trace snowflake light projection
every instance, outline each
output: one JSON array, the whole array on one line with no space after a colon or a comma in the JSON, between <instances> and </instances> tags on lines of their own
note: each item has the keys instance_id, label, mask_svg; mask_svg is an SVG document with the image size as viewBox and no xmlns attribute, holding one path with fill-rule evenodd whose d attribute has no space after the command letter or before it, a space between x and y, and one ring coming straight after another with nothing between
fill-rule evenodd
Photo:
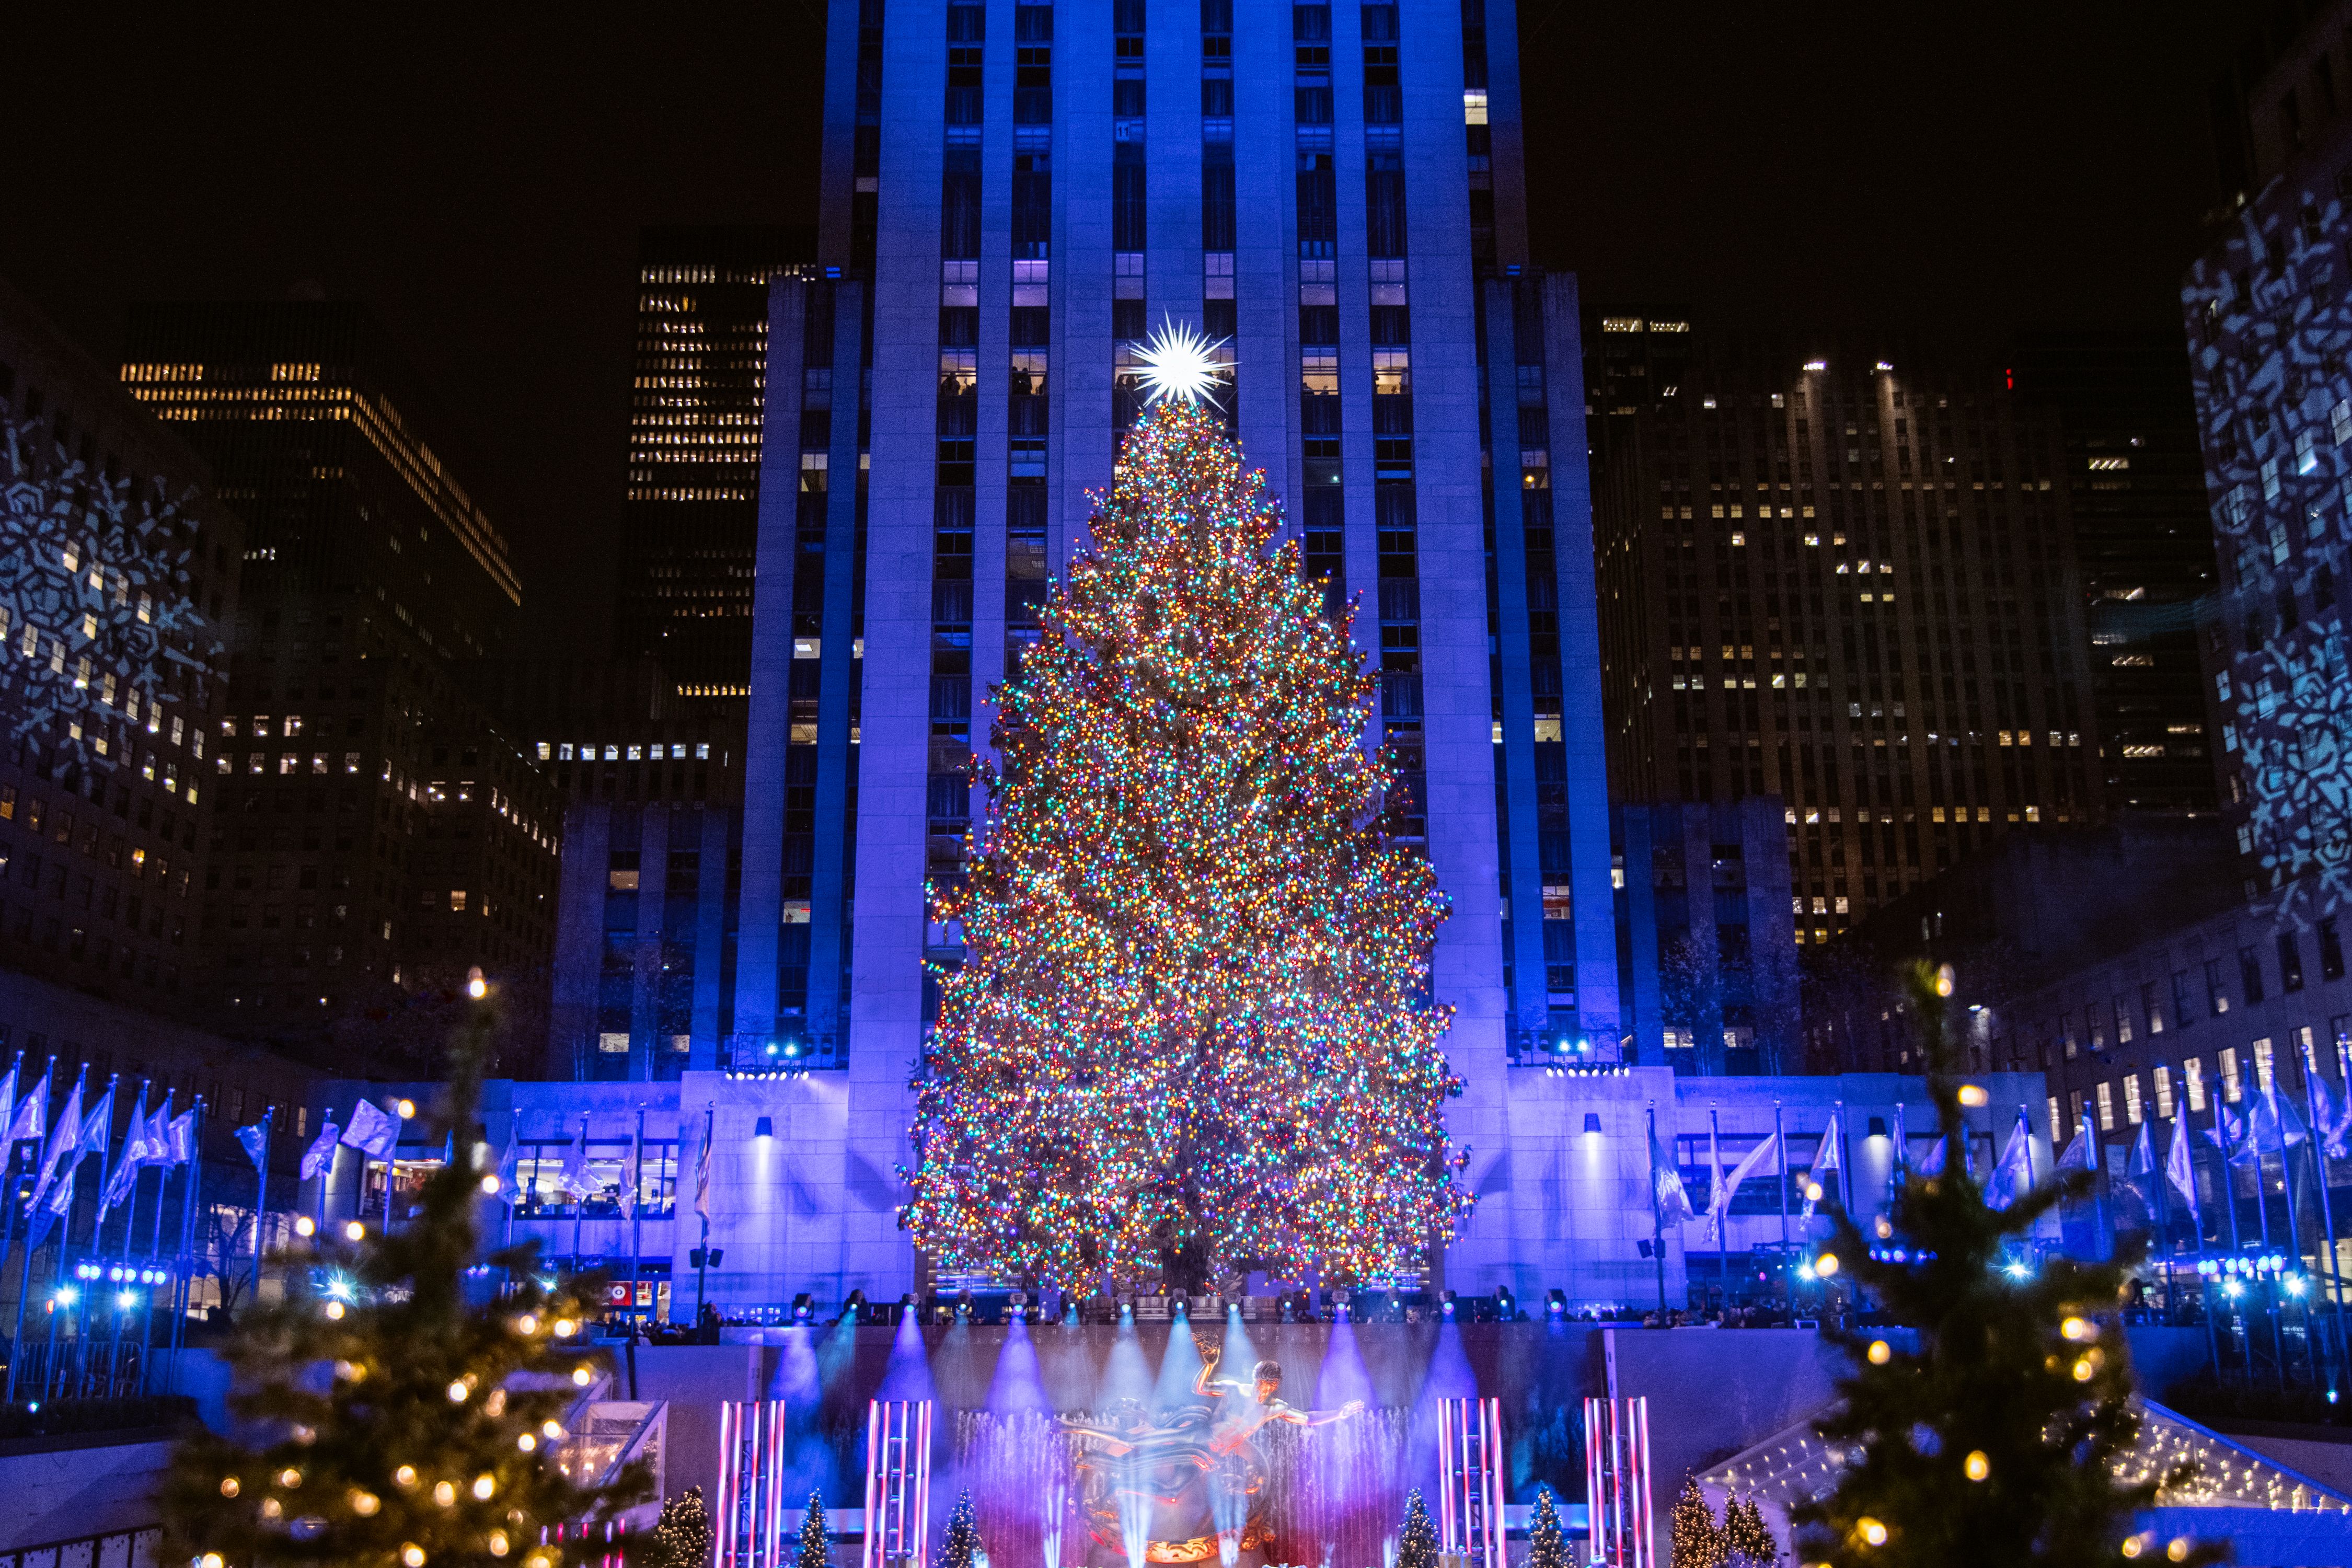
<instances>
[{"instance_id":1,"label":"snowflake light projection","mask_svg":"<svg viewBox=\"0 0 2352 1568\"><path fill-rule=\"evenodd\" d=\"M71 457L41 423L0 419L0 680L14 691L5 721L14 735L39 737L85 763L110 767L125 759L129 733L138 726L156 733L164 722L163 707L178 702L184 682L211 677L221 648L189 594L189 547L181 541L184 496L173 500L160 477L141 483L107 475Z\"/></svg>"},{"instance_id":2,"label":"snowflake light projection","mask_svg":"<svg viewBox=\"0 0 2352 1568\"><path fill-rule=\"evenodd\" d=\"M2347 677L2343 609L2344 544L2352 535L2352 308L2347 298L2352 212L2334 191L2283 192L2246 208L2219 256L2199 260L2182 291L2223 583L2201 617L2221 662L2217 689L2230 721L2219 738L2225 757L2233 752L2250 799L2241 843L2266 885L2265 902L2282 929L2307 924L2352 903L2352 678Z\"/></svg>"}]
</instances>

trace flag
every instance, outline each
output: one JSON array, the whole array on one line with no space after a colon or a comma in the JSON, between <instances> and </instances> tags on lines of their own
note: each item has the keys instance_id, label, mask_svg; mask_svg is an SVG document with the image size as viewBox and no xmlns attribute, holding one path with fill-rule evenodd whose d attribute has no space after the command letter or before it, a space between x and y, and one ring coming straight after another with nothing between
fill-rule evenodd
<instances>
[{"instance_id":1,"label":"flag","mask_svg":"<svg viewBox=\"0 0 2352 1568\"><path fill-rule=\"evenodd\" d=\"M176 1163L172 1140L171 1127L173 1120L171 1109L174 1092L168 1088L163 1101L150 1116L143 1136L144 1150L142 1163L160 1165L168 1168Z\"/></svg>"},{"instance_id":2,"label":"flag","mask_svg":"<svg viewBox=\"0 0 2352 1568\"><path fill-rule=\"evenodd\" d=\"M1722 1197L1725 1176L1719 1148L1719 1131L1711 1116L1709 1141L1709 1186L1710 1199L1709 1224L1719 1237L1721 1229Z\"/></svg>"},{"instance_id":3,"label":"flag","mask_svg":"<svg viewBox=\"0 0 2352 1568\"><path fill-rule=\"evenodd\" d=\"M1905 1108L1899 1101L1894 1108L1894 1122L1895 1131L1892 1147L1893 1162L1890 1173L1891 1180L1898 1185L1907 1177L1909 1162L1908 1136L1904 1115Z\"/></svg>"},{"instance_id":4,"label":"flag","mask_svg":"<svg viewBox=\"0 0 2352 1568\"><path fill-rule=\"evenodd\" d=\"M2311 1133L2319 1141L2328 1157L2346 1158L2342 1127L2333 1094L2324 1076L2314 1070L2306 1076L2311 1100L2312 1121Z\"/></svg>"},{"instance_id":5,"label":"flag","mask_svg":"<svg viewBox=\"0 0 2352 1568\"><path fill-rule=\"evenodd\" d=\"M340 1142L362 1151L362 1154L388 1162L393 1156L398 1142L399 1121L369 1100L362 1099L356 1101L349 1122L340 1136Z\"/></svg>"},{"instance_id":6,"label":"flag","mask_svg":"<svg viewBox=\"0 0 2352 1568\"><path fill-rule=\"evenodd\" d=\"M1677 1224L1696 1217L1677 1166L1662 1156L1654 1125L1650 1131L1650 1156L1653 1176L1654 1202L1659 1226ZM702 1198L698 1196L698 1205L708 1215ZM707 1147L705 1164L707 1171Z\"/></svg>"},{"instance_id":7,"label":"flag","mask_svg":"<svg viewBox=\"0 0 2352 1568\"><path fill-rule=\"evenodd\" d=\"M2205 1137L2232 1163L2248 1163L2257 1158L2257 1152L2250 1145L2248 1123L2216 1099L2214 1102L2216 1127L2206 1131Z\"/></svg>"},{"instance_id":8,"label":"flag","mask_svg":"<svg viewBox=\"0 0 2352 1568\"><path fill-rule=\"evenodd\" d=\"M520 1200L515 1189L519 1159L519 1147L510 1129L509 1135L498 1166L498 1173L501 1192L509 1205Z\"/></svg>"},{"instance_id":9,"label":"flag","mask_svg":"<svg viewBox=\"0 0 2352 1568\"><path fill-rule=\"evenodd\" d=\"M2307 1133L2291 1101L2280 1100L2274 1084L2261 1091L2245 1121L2247 1140L2254 1154L2283 1153L2289 1148L2305 1140Z\"/></svg>"},{"instance_id":10,"label":"flag","mask_svg":"<svg viewBox=\"0 0 2352 1568\"><path fill-rule=\"evenodd\" d=\"M2194 1214L2197 1203L2191 1146L2187 1131L2185 1115L2176 1117L2173 1134L2165 1162L2167 1178L2189 1204Z\"/></svg>"},{"instance_id":11,"label":"flag","mask_svg":"<svg viewBox=\"0 0 2352 1568\"><path fill-rule=\"evenodd\" d=\"M39 1139L44 1135L50 1087L49 1076L46 1071L33 1089L16 1103L9 1120L5 1142L10 1147L19 1141Z\"/></svg>"},{"instance_id":12,"label":"flag","mask_svg":"<svg viewBox=\"0 0 2352 1568\"><path fill-rule=\"evenodd\" d=\"M1996 1209L2005 1209L2024 1194L2031 1182L2032 1143L2030 1125L2025 1111L2021 1108L2011 1136L2000 1154L1988 1184L1988 1203Z\"/></svg>"},{"instance_id":13,"label":"flag","mask_svg":"<svg viewBox=\"0 0 2352 1568\"><path fill-rule=\"evenodd\" d=\"M1715 1206L1718 1233L1739 1185L1772 1156L1780 1142L1780 1133L1766 1138L1742 1158L1727 1177L1722 1179L1720 1202Z\"/></svg>"},{"instance_id":14,"label":"flag","mask_svg":"<svg viewBox=\"0 0 2352 1568\"><path fill-rule=\"evenodd\" d=\"M299 1179L313 1179L331 1170L337 1152L340 1127L330 1118L323 1121L320 1131L304 1152L299 1167Z\"/></svg>"},{"instance_id":15,"label":"flag","mask_svg":"<svg viewBox=\"0 0 2352 1568\"><path fill-rule=\"evenodd\" d=\"M566 1158L560 1179L561 1185L567 1195L577 1201L595 1194L599 1188L588 1176L586 1150L587 1119L583 1114L574 1142Z\"/></svg>"},{"instance_id":16,"label":"flag","mask_svg":"<svg viewBox=\"0 0 2352 1568\"><path fill-rule=\"evenodd\" d=\"M236 1140L258 1172L266 1172L269 1153L270 1130L268 1120L237 1129L235 1133Z\"/></svg>"},{"instance_id":17,"label":"flag","mask_svg":"<svg viewBox=\"0 0 2352 1568\"><path fill-rule=\"evenodd\" d=\"M1840 1170L1843 1187L1838 1140L1839 1121L1838 1112L1833 1111L1828 1126L1817 1146L1808 1171L1808 1192L1816 1187L1826 1188L1821 1175L1824 1171ZM1816 1200L1809 1194L1803 1202L1802 1217L1809 1219L1814 1215Z\"/></svg>"},{"instance_id":18,"label":"flag","mask_svg":"<svg viewBox=\"0 0 2352 1568\"><path fill-rule=\"evenodd\" d=\"M703 1122L703 1146L694 1159L694 1212L703 1216L703 1225L710 1225L710 1126ZM1658 1163L1658 1135L1652 1133L1649 1137L1649 1161L1654 1167ZM1675 1180L1675 1196L1682 1196L1682 1179ZM1684 1213L1689 1213L1689 1204L1684 1204Z\"/></svg>"},{"instance_id":19,"label":"flag","mask_svg":"<svg viewBox=\"0 0 2352 1568\"><path fill-rule=\"evenodd\" d=\"M107 1178L99 1200L99 1215L100 1222L108 1212L131 1192L145 1161L146 1110L145 1102L147 1085L143 1081L112 1173Z\"/></svg>"},{"instance_id":20,"label":"flag","mask_svg":"<svg viewBox=\"0 0 2352 1568\"><path fill-rule=\"evenodd\" d=\"M46 1189L60 1162L78 1151L82 1121L81 1101L85 1069L78 1077L59 1114L50 1130L48 1141L43 1152L37 1191Z\"/></svg>"},{"instance_id":21,"label":"flag","mask_svg":"<svg viewBox=\"0 0 2352 1568\"><path fill-rule=\"evenodd\" d=\"M195 1156L197 1145L196 1124L198 1110L194 1106L173 1119L165 1130L164 1143L167 1157L159 1162L170 1165L184 1164L192 1162Z\"/></svg>"},{"instance_id":22,"label":"flag","mask_svg":"<svg viewBox=\"0 0 2352 1568\"><path fill-rule=\"evenodd\" d=\"M69 1211L74 1196L76 1167L69 1165L62 1181L57 1183L44 1203L37 1191L33 1207L32 1228L26 1246L38 1248L51 1224Z\"/></svg>"},{"instance_id":23,"label":"flag","mask_svg":"<svg viewBox=\"0 0 2352 1568\"><path fill-rule=\"evenodd\" d=\"M106 1090L84 1119L78 1141L79 1152L83 1153L96 1152L103 1157L111 1142L111 1124L116 1079L111 1077Z\"/></svg>"},{"instance_id":24,"label":"flag","mask_svg":"<svg viewBox=\"0 0 2352 1568\"><path fill-rule=\"evenodd\" d=\"M1943 1174L1948 1153L1948 1142L1940 1133L1934 1138L1929 1150L1919 1161L1915 1168L1916 1174L1923 1177L1934 1177Z\"/></svg>"},{"instance_id":25,"label":"flag","mask_svg":"<svg viewBox=\"0 0 2352 1568\"><path fill-rule=\"evenodd\" d=\"M2089 1128L2086 1124L2077 1128L2076 1133L2056 1162L2056 1169L2063 1172L2071 1171L2092 1172L2095 1168L2095 1158L2089 1135Z\"/></svg>"},{"instance_id":26,"label":"flag","mask_svg":"<svg viewBox=\"0 0 2352 1568\"><path fill-rule=\"evenodd\" d=\"M16 1056L5 1076L0 1078L0 1124L12 1123L14 1119L12 1113L16 1107L16 1089L22 1064L23 1052L19 1051ZM5 1147L0 1145L0 1154L5 1154Z\"/></svg>"}]
</instances>

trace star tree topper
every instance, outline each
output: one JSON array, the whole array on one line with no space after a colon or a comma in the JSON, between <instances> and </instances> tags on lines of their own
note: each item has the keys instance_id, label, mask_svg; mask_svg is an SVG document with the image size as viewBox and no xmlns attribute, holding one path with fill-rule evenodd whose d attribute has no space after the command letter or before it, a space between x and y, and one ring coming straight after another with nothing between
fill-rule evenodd
<instances>
[{"instance_id":1,"label":"star tree topper","mask_svg":"<svg viewBox=\"0 0 2352 1568\"><path fill-rule=\"evenodd\" d=\"M1231 340L1210 340L1188 323L1179 323L1164 316L1162 325L1138 353L1147 403L1164 399L1197 403L1213 401L1213 389L1231 374L1225 363L1216 355Z\"/></svg>"}]
</instances>

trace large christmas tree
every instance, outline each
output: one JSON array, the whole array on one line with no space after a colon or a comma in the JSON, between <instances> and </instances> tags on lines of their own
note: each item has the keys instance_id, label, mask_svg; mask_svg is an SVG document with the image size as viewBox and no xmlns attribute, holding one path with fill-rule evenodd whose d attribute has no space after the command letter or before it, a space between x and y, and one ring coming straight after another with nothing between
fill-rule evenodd
<instances>
[{"instance_id":1,"label":"large christmas tree","mask_svg":"<svg viewBox=\"0 0 2352 1568\"><path fill-rule=\"evenodd\" d=\"M976 839L968 887L932 889L935 919L960 925L969 962L941 976L941 1011L920 1096L909 1228L943 1262L1066 1285L1097 1279L1198 1280L1247 1267L1338 1281L1420 1266L1461 1214L1442 1114L1457 1084L1438 1047L1451 1014L1426 996L1430 953L1445 907L1426 861L1390 839L1381 814L1391 770L1363 742L1373 681L1318 588L1301 581L1295 544L1274 548L1279 511L1209 410L1171 398L1151 406L1126 441L1115 485L1093 520L1092 543L1045 609L1045 635L1001 693L988 829Z\"/></svg>"}]
</instances>

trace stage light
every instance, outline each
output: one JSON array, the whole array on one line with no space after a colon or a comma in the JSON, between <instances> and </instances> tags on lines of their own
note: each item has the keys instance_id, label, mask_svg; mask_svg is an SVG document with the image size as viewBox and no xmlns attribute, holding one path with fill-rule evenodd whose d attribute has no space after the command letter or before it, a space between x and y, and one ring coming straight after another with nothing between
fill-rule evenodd
<instances>
[{"instance_id":1,"label":"stage light","mask_svg":"<svg viewBox=\"0 0 2352 1568\"><path fill-rule=\"evenodd\" d=\"M55 1306L69 1308L79 1300L79 1290L73 1286L61 1286L55 1292L52 1299Z\"/></svg>"},{"instance_id":2,"label":"stage light","mask_svg":"<svg viewBox=\"0 0 2352 1568\"><path fill-rule=\"evenodd\" d=\"M478 1002L487 996L489 986L479 967L470 968L467 989L468 997Z\"/></svg>"},{"instance_id":3,"label":"stage light","mask_svg":"<svg viewBox=\"0 0 2352 1568\"><path fill-rule=\"evenodd\" d=\"M1556 1319L1564 1317L1566 1306L1564 1290L1559 1288L1552 1288L1547 1290L1547 1312L1549 1317Z\"/></svg>"},{"instance_id":4,"label":"stage light","mask_svg":"<svg viewBox=\"0 0 2352 1568\"><path fill-rule=\"evenodd\" d=\"M1597 1136L1601 1134L1602 1129L1601 1118L1598 1112L1589 1111L1584 1114L1582 1130L1585 1134Z\"/></svg>"},{"instance_id":5,"label":"stage light","mask_svg":"<svg viewBox=\"0 0 2352 1568\"><path fill-rule=\"evenodd\" d=\"M754 1138L760 1140L771 1140L773 1136L772 1119L767 1116L761 1116L755 1121Z\"/></svg>"},{"instance_id":6,"label":"stage light","mask_svg":"<svg viewBox=\"0 0 2352 1568\"><path fill-rule=\"evenodd\" d=\"M1441 1304L1441 1313L1444 1318L1450 1320L1455 1316L1456 1307L1456 1299L1454 1290L1447 1289L1443 1294Z\"/></svg>"},{"instance_id":7,"label":"stage light","mask_svg":"<svg viewBox=\"0 0 2352 1568\"><path fill-rule=\"evenodd\" d=\"M119 1310L128 1310L136 1304L138 1299L135 1291L126 1289L118 1292L115 1299L115 1303Z\"/></svg>"},{"instance_id":8,"label":"stage light","mask_svg":"<svg viewBox=\"0 0 2352 1568\"><path fill-rule=\"evenodd\" d=\"M403 1098L397 1103L396 1110L399 1117L403 1120L413 1119L416 1113L416 1108L413 1100Z\"/></svg>"},{"instance_id":9,"label":"stage light","mask_svg":"<svg viewBox=\"0 0 2352 1568\"><path fill-rule=\"evenodd\" d=\"M803 1291L794 1295L792 1310L793 1320L797 1324L813 1322L814 1315L814 1299L812 1293Z\"/></svg>"}]
</instances>

